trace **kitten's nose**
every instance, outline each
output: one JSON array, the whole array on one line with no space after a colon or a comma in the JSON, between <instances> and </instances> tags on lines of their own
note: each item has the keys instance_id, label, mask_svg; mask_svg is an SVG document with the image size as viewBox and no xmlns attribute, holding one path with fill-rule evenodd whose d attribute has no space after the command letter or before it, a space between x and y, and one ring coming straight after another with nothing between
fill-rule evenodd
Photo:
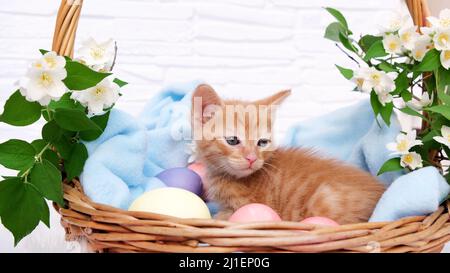
<instances>
[{"instance_id":1,"label":"kitten's nose","mask_svg":"<svg viewBox=\"0 0 450 273\"><path fill-rule=\"evenodd\" d=\"M255 154L250 154L246 156L246 160L248 161L250 166L257 160L257 158Z\"/></svg>"}]
</instances>

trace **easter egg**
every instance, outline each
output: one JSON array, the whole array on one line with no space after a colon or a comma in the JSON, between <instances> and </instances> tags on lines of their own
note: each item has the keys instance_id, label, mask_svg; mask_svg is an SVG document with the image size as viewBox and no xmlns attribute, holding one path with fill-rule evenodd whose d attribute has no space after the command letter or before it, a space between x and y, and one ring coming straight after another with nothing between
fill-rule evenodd
<instances>
[{"instance_id":1,"label":"easter egg","mask_svg":"<svg viewBox=\"0 0 450 273\"><path fill-rule=\"evenodd\" d=\"M181 168L174 168L168 169L155 176L169 187L173 187L180 188L187 190L196 194L200 196L203 191L203 187L201 177L195 172L187 168L179 167Z\"/></svg>"},{"instance_id":2,"label":"easter egg","mask_svg":"<svg viewBox=\"0 0 450 273\"><path fill-rule=\"evenodd\" d=\"M196 162L189 165L187 168L193 171L198 174L201 178L203 187L203 196L202 196L204 200L207 200L206 194L209 187L209 184L207 179L206 178L206 170L205 166L201 163Z\"/></svg>"},{"instance_id":3,"label":"easter egg","mask_svg":"<svg viewBox=\"0 0 450 273\"><path fill-rule=\"evenodd\" d=\"M130 211L139 211L148 212L167 215L180 218L193 218L210 219L211 217L209 209L202 199L193 193L189 191L179 188L167 187L165 188L161 188L150 191L143 194L134 201L129 208Z\"/></svg>"},{"instance_id":4,"label":"easter egg","mask_svg":"<svg viewBox=\"0 0 450 273\"><path fill-rule=\"evenodd\" d=\"M196 162L196 163L189 164L187 168L193 171L198 174L201 178L203 180L205 179L206 175L206 171L205 166L201 163Z\"/></svg>"},{"instance_id":5,"label":"easter egg","mask_svg":"<svg viewBox=\"0 0 450 273\"><path fill-rule=\"evenodd\" d=\"M339 224L333 220L325 217L320 217L317 216L313 217L306 218L303 220L299 222L301 223L305 223L318 225L325 226L339 226Z\"/></svg>"},{"instance_id":6,"label":"easter egg","mask_svg":"<svg viewBox=\"0 0 450 273\"><path fill-rule=\"evenodd\" d=\"M280 216L270 207L263 204L256 203L252 203L243 206L234 212L229 219L229 221L234 222L242 222L240 223L249 222L273 221L281 221Z\"/></svg>"}]
</instances>

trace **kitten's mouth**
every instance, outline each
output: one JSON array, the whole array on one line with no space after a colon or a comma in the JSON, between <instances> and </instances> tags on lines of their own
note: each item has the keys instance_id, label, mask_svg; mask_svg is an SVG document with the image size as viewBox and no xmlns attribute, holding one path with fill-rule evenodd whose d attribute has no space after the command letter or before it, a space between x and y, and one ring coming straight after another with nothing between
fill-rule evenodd
<instances>
[{"instance_id":1,"label":"kitten's mouth","mask_svg":"<svg viewBox=\"0 0 450 273\"><path fill-rule=\"evenodd\" d=\"M231 174L239 178L247 177L248 176L252 174L258 170L259 169L253 165L242 168L230 168L233 170Z\"/></svg>"},{"instance_id":2,"label":"kitten's mouth","mask_svg":"<svg viewBox=\"0 0 450 273\"><path fill-rule=\"evenodd\" d=\"M227 165L226 169L228 174L229 174L238 178L241 178L249 176L259 170L262 166L261 167L261 162L257 161L251 163L253 164L249 164L249 162L245 162L241 161L241 162L228 161L226 165Z\"/></svg>"}]
</instances>

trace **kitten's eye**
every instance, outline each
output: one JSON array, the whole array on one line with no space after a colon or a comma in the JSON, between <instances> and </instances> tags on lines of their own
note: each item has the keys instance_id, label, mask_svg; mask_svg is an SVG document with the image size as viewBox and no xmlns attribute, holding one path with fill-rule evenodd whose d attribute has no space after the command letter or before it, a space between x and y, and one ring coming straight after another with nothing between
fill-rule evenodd
<instances>
[{"instance_id":1,"label":"kitten's eye","mask_svg":"<svg viewBox=\"0 0 450 273\"><path fill-rule=\"evenodd\" d=\"M229 145L234 146L240 144L240 139L239 141L238 137L234 136L230 137L225 137L226 141Z\"/></svg>"},{"instance_id":2,"label":"kitten's eye","mask_svg":"<svg viewBox=\"0 0 450 273\"><path fill-rule=\"evenodd\" d=\"M271 141L267 139L260 139L257 144L257 146L262 147L266 147Z\"/></svg>"}]
</instances>

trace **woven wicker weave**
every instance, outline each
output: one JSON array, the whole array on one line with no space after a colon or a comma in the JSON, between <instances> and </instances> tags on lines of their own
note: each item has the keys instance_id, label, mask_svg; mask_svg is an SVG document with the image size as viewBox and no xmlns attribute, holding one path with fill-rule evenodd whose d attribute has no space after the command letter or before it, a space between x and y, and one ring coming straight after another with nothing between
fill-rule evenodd
<instances>
[{"instance_id":1,"label":"woven wicker weave","mask_svg":"<svg viewBox=\"0 0 450 273\"><path fill-rule=\"evenodd\" d=\"M104 252L262 252L439 252L445 243L450 241L449 203L441 207L435 212L427 217L423 216L411 217L392 222L365 223L346 225L335 227L323 227L295 222L266 222L241 224L215 220L191 219L181 219L168 216L141 212L131 212L93 202L84 194L79 182L75 181L64 181L64 198L67 204L66 208L55 207L62 216L61 221L67 232L66 240L86 240L93 251ZM72 56L76 31L83 0L63 0L58 13L53 43L53 50L63 55ZM406 0L416 24L425 25L424 17L429 14L425 1L417 0Z\"/></svg>"}]
</instances>

